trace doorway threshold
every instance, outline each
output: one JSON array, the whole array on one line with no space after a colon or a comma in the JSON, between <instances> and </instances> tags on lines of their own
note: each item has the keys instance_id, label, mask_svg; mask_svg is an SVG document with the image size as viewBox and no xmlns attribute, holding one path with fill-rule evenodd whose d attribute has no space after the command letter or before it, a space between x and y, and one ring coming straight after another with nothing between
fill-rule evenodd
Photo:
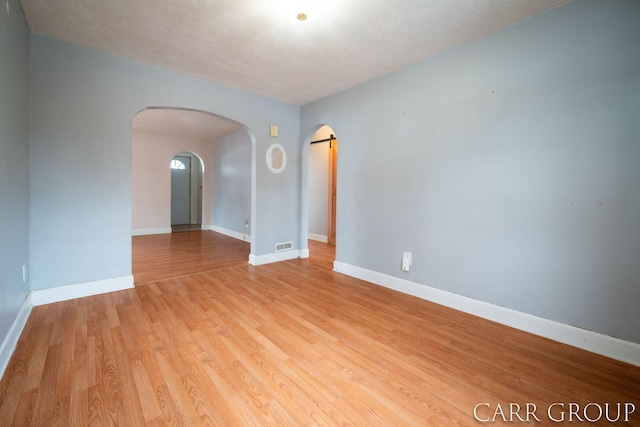
<instances>
[{"instance_id":1,"label":"doorway threshold","mask_svg":"<svg viewBox=\"0 0 640 427\"><path fill-rule=\"evenodd\" d=\"M172 231L173 233L180 232L199 231L203 228L201 228L201 224L185 224L183 225L172 225Z\"/></svg>"}]
</instances>

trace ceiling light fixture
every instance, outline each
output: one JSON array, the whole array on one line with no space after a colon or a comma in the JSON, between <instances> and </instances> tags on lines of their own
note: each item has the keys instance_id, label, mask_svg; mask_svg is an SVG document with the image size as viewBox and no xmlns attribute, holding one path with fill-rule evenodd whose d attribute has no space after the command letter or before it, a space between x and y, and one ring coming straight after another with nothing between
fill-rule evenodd
<instances>
[{"instance_id":1,"label":"ceiling light fixture","mask_svg":"<svg viewBox=\"0 0 640 427\"><path fill-rule=\"evenodd\" d=\"M268 0L273 5L270 7L277 11L278 15L288 21L298 24L301 22L309 23L319 21L329 22L334 16L335 12L339 9L338 5L341 4L341 0Z\"/></svg>"}]
</instances>

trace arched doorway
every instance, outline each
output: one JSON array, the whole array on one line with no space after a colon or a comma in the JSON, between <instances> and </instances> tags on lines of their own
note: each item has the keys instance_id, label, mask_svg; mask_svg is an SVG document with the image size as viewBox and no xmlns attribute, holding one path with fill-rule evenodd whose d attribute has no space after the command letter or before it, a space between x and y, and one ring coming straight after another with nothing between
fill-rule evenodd
<instances>
[{"instance_id":1,"label":"arched doorway","mask_svg":"<svg viewBox=\"0 0 640 427\"><path fill-rule=\"evenodd\" d=\"M311 140L308 159L309 165L309 178L308 185L309 193L308 232L309 238L335 244L336 238L336 220L337 156L337 139L330 126L323 126L315 132Z\"/></svg>"},{"instance_id":2,"label":"arched doorway","mask_svg":"<svg viewBox=\"0 0 640 427\"><path fill-rule=\"evenodd\" d=\"M192 152L181 152L176 154L170 162L171 178L171 226L173 232L200 229L202 225L203 211L203 181L204 165L201 158L196 154Z\"/></svg>"},{"instance_id":3,"label":"arched doorway","mask_svg":"<svg viewBox=\"0 0 640 427\"><path fill-rule=\"evenodd\" d=\"M248 167L242 169L247 176L241 179L250 186L248 203L250 214L243 214L241 225L243 233L248 233L246 240L250 239L252 255L255 247L255 212L256 188L255 173L256 139L254 133L246 126L233 120L206 111L182 108L160 107L149 107L139 112L132 120L132 236L172 233L171 204L171 172L170 165L176 154L185 153L196 156L202 166L202 208L190 209L194 213L202 215L194 221L201 223L204 230L212 230L220 232L213 221L214 190L213 185L214 179L213 172L215 167L213 147L215 143L226 137L241 134L237 139L244 141L243 150L250 158Z\"/></svg>"},{"instance_id":4,"label":"arched doorway","mask_svg":"<svg viewBox=\"0 0 640 427\"><path fill-rule=\"evenodd\" d=\"M338 148L338 140L334 131L329 125L319 125L310 133L304 142L302 153L301 212L301 248L306 249L308 254L308 239L327 243L335 245L337 241L337 195L338 179L337 170Z\"/></svg>"}]
</instances>

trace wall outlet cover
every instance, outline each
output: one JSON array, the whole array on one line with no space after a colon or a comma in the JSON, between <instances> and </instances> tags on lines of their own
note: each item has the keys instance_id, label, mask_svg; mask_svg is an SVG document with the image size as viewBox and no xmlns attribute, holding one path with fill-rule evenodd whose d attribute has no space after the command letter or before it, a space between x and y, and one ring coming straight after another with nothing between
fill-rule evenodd
<instances>
[{"instance_id":1,"label":"wall outlet cover","mask_svg":"<svg viewBox=\"0 0 640 427\"><path fill-rule=\"evenodd\" d=\"M402 265L401 267L403 271L409 271L412 264L412 254L409 252L404 252L403 254L402 261Z\"/></svg>"}]
</instances>

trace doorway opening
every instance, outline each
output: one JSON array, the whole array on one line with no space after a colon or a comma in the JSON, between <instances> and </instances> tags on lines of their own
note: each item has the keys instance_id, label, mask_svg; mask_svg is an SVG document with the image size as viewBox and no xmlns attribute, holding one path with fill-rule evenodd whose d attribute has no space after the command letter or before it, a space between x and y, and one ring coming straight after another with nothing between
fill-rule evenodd
<instances>
[{"instance_id":1,"label":"doorway opening","mask_svg":"<svg viewBox=\"0 0 640 427\"><path fill-rule=\"evenodd\" d=\"M330 244L336 246L337 234L337 189L338 181L337 172L338 150L338 141L332 128L327 125L319 126L307 142L304 148L308 147L306 183L303 182L303 190L306 186L306 214L306 221L302 218L303 224L306 222L306 232L303 238ZM309 245L307 241L301 243Z\"/></svg>"},{"instance_id":2,"label":"doorway opening","mask_svg":"<svg viewBox=\"0 0 640 427\"><path fill-rule=\"evenodd\" d=\"M178 227L196 228L204 231L227 232L233 226L248 234L239 240L250 241L249 259L255 250L256 184L256 140L254 132L243 124L228 118L205 111L183 108L159 107L149 107L138 112L132 121L132 236L163 235L167 238ZM221 196L219 187L230 170L238 172L236 159L233 154L234 142L242 141L242 175L239 179L243 184L243 210L240 226L220 224L219 216L227 214L223 209L231 205L221 202L226 194L235 195L235 188L225 186ZM183 177L183 191L172 191L172 171L181 171L185 173ZM182 213L176 217L173 207L177 202L171 198L176 192L181 194L186 203L182 205ZM215 159L225 159L220 163ZM186 172L189 167L191 174Z\"/></svg>"},{"instance_id":3,"label":"doorway opening","mask_svg":"<svg viewBox=\"0 0 640 427\"><path fill-rule=\"evenodd\" d=\"M194 153L190 152L180 152L174 156L170 163L171 175L171 222L172 232L200 230L202 226L203 210L202 196L204 165L202 159Z\"/></svg>"}]
</instances>

